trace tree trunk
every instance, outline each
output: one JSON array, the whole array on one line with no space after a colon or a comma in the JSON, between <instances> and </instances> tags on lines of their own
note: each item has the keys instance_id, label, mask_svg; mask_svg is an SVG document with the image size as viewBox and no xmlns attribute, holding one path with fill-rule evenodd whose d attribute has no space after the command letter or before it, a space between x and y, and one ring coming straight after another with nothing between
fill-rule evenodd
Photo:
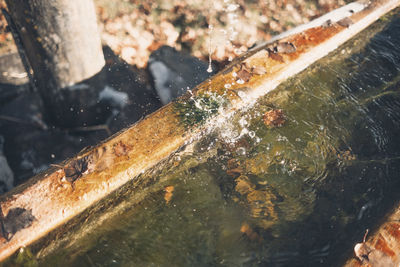
<instances>
[{"instance_id":1,"label":"tree trunk","mask_svg":"<svg viewBox=\"0 0 400 267\"><path fill-rule=\"evenodd\" d=\"M33 71L36 82L48 113L53 122L63 125L71 121L76 123L78 113L82 113L97 103L97 94L88 86L76 85L98 74L105 63L99 33L97 26L95 8L92 0L5 0L12 18ZM84 89L83 95L85 99L81 100L83 92L75 93Z\"/></svg>"}]
</instances>

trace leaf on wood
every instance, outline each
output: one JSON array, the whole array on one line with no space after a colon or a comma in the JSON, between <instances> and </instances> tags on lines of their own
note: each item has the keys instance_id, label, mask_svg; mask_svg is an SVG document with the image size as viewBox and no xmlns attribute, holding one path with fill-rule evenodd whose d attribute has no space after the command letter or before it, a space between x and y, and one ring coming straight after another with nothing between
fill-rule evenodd
<instances>
[{"instance_id":1,"label":"leaf on wood","mask_svg":"<svg viewBox=\"0 0 400 267\"><path fill-rule=\"evenodd\" d=\"M107 148L106 146L102 146L104 147L100 147L97 149L91 154L87 156L89 164L88 165L88 172L90 173L96 170L97 171L101 171L105 169L110 167L113 164L115 157L112 150Z\"/></svg>"},{"instance_id":2,"label":"leaf on wood","mask_svg":"<svg viewBox=\"0 0 400 267\"><path fill-rule=\"evenodd\" d=\"M277 43L275 50L278 53L285 53L287 54L296 52L296 48L293 43L287 42Z\"/></svg>"},{"instance_id":3,"label":"leaf on wood","mask_svg":"<svg viewBox=\"0 0 400 267\"><path fill-rule=\"evenodd\" d=\"M241 69L242 69L250 73L251 74L262 75L268 72L264 66L254 66L249 63L251 62L245 61L245 62L241 64Z\"/></svg>"},{"instance_id":4,"label":"leaf on wood","mask_svg":"<svg viewBox=\"0 0 400 267\"><path fill-rule=\"evenodd\" d=\"M245 82L248 82L250 80L251 76L250 72L243 68L237 72L237 77Z\"/></svg>"},{"instance_id":5,"label":"leaf on wood","mask_svg":"<svg viewBox=\"0 0 400 267\"><path fill-rule=\"evenodd\" d=\"M327 20L321 25L323 28L327 28L333 25L332 20L329 19Z\"/></svg>"},{"instance_id":6,"label":"leaf on wood","mask_svg":"<svg viewBox=\"0 0 400 267\"><path fill-rule=\"evenodd\" d=\"M19 208L16 208L10 209L6 217L1 216L1 229L3 237L8 241L14 236L16 232L30 226L32 223L36 218L32 215L32 211L22 208L17 207Z\"/></svg>"},{"instance_id":7,"label":"leaf on wood","mask_svg":"<svg viewBox=\"0 0 400 267\"><path fill-rule=\"evenodd\" d=\"M348 27L353 24L353 21L348 17L342 19L338 21L337 20L337 24L343 27L349 28Z\"/></svg>"},{"instance_id":8,"label":"leaf on wood","mask_svg":"<svg viewBox=\"0 0 400 267\"><path fill-rule=\"evenodd\" d=\"M277 61L284 63L284 60L282 56L276 53L269 51L269 57L274 60Z\"/></svg>"},{"instance_id":9,"label":"leaf on wood","mask_svg":"<svg viewBox=\"0 0 400 267\"><path fill-rule=\"evenodd\" d=\"M82 176L88 169L88 162L86 157L83 157L83 158L72 160L68 165L63 168L65 174L65 178L68 182L73 183L78 179L82 177Z\"/></svg>"},{"instance_id":10,"label":"leaf on wood","mask_svg":"<svg viewBox=\"0 0 400 267\"><path fill-rule=\"evenodd\" d=\"M252 68L252 73L253 73L257 75L262 75L267 73L267 71L265 67L261 66L254 66L256 67Z\"/></svg>"}]
</instances>

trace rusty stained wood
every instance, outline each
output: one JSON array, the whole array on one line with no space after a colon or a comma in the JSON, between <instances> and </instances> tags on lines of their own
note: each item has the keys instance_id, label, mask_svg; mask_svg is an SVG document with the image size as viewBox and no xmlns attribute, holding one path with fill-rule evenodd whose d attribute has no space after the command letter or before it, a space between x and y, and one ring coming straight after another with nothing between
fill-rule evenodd
<instances>
[{"instance_id":1,"label":"rusty stained wood","mask_svg":"<svg viewBox=\"0 0 400 267\"><path fill-rule=\"evenodd\" d=\"M365 243L360 243L355 246L355 251L354 256L349 259L344 265L344 267L396 267L400 266L400 202L394 211L386 218L384 223L372 234L367 239ZM359 258L356 257L357 254Z\"/></svg>"},{"instance_id":2,"label":"rusty stained wood","mask_svg":"<svg viewBox=\"0 0 400 267\"><path fill-rule=\"evenodd\" d=\"M117 134L95 147L83 151L73 158L65 162L59 167L53 167L10 192L0 198L0 202L3 238L0 237L0 260L4 260L20 248L32 243L66 222L129 181L137 178L139 174L151 168L187 143L192 142L206 126L222 118L226 118L236 110L248 106L258 98L272 90L287 78L294 75L339 46L390 10L399 5L399 1L383 0L373 2L361 11L354 14L349 18L353 23L347 26L333 23L308 29L303 32L286 37L282 40L259 47L238 58L223 71L201 84L190 93L193 95L186 95L175 103L171 103L127 129ZM217 115L203 124L185 125L176 107L176 103L192 97L199 97L217 93L228 100L222 115ZM20 222L18 229L7 229L13 219Z\"/></svg>"}]
</instances>

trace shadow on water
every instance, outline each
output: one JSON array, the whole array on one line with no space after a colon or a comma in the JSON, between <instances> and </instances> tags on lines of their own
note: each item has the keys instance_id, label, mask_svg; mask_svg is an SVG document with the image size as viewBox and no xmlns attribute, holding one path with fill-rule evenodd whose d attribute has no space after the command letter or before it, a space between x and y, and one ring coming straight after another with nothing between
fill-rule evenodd
<instances>
[{"instance_id":1,"label":"shadow on water","mask_svg":"<svg viewBox=\"0 0 400 267\"><path fill-rule=\"evenodd\" d=\"M109 208L118 214L98 224L88 234L77 228L54 251L45 247L33 249L41 266L51 266L62 261L69 266L323 266L331 266L339 263L351 253L353 245L361 240L366 229L376 225L399 198L400 150L400 71L400 18L397 9L330 55L287 82L263 98L253 107L236 115L232 122L227 122L194 145L190 145L169 159L163 167L143 175L158 182L153 192L139 202L132 201L134 192L126 195L120 205ZM283 127L273 127L264 122L265 114L279 109L285 113ZM129 185L139 192L141 186Z\"/></svg>"}]
</instances>

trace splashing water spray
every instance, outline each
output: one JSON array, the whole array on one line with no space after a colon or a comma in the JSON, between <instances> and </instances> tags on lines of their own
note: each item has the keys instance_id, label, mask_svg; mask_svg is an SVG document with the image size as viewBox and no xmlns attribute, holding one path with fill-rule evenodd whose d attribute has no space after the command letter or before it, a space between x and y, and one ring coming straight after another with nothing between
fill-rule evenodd
<instances>
[{"instance_id":1,"label":"splashing water spray","mask_svg":"<svg viewBox=\"0 0 400 267\"><path fill-rule=\"evenodd\" d=\"M211 23L211 16L210 18L210 23L208 27L209 43L209 52L208 50L209 56L209 63L208 67L207 72L211 73L213 71L212 66L212 61L211 57L212 51L212 39L213 25Z\"/></svg>"}]
</instances>

